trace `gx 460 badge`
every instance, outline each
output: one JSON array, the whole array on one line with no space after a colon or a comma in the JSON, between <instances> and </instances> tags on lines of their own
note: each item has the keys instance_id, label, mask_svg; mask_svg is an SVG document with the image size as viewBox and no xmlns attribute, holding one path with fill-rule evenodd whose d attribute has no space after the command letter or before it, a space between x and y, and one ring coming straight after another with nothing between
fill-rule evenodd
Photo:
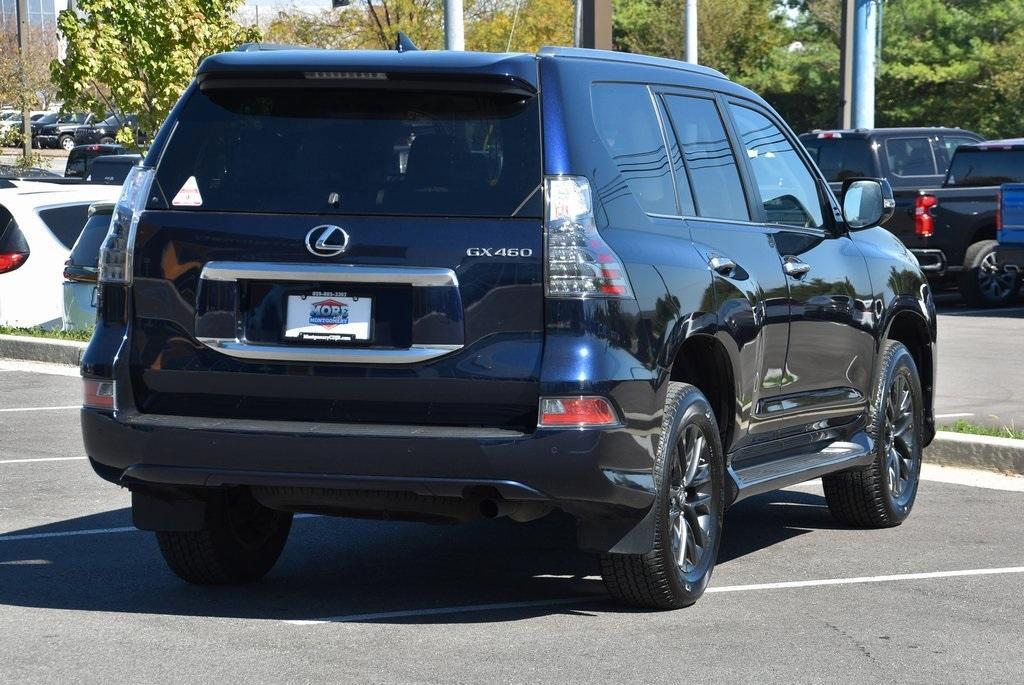
<instances>
[{"instance_id":1,"label":"gx 460 badge","mask_svg":"<svg viewBox=\"0 0 1024 685\"><path fill-rule=\"evenodd\" d=\"M471 247L466 250L466 255L472 257L495 257L499 256L506 257L529 257L533 255L533 248L493 248Z\"/></svg>"}]
</instances>

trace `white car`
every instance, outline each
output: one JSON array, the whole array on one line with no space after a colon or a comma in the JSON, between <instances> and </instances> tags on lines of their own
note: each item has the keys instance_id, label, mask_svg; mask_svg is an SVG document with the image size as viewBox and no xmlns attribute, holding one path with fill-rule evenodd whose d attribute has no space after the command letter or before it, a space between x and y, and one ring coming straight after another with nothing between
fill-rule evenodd
<instances>
[{"instance_id":1,"label":"white car","mask_svg":"<svg viewBox=\"0 0 1024 685\"><path fill-rule=\"evenodd\" d=\"M72 248L86 222L89 207L93 202L117 200L121 188L115 185L57 184L38 182L0 180L0 326L57 328L61 325L63 305L63 268Z\"/></svg>"}]
</instances>

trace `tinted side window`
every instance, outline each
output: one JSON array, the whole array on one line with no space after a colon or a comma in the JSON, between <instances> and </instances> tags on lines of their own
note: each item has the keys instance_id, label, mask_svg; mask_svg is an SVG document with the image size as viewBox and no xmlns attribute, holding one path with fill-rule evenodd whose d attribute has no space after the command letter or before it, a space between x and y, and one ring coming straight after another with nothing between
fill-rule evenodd
<instances>
[{"instance_id":1,"label":"tinted side window","mask_svg":"<svg viewBox=\"0 0 1024 685\"><path fill-rule=\"evenodd\" d=\"M764 115L745 107L729 105L745 152L749 160L769 223L815 228L823 228L824 222L817 182L783 132Z\"/></svg>"},{"instance_id":2,"label":"tinted side window","mask_svg":"<svg viewBox=\"0 0 1024 685\"><path fill-rule=\"evenodd\" d=\"M677 95L666 95L665 100L673 130L683 150L683 156L697 214L702 217L748 221L750 217L733 152L715 103L711 99ZM684 188L687 178L680 176L679 185Z\"/></svg>"},{"instance_id":3,"label":"tinted side window","mask_svg":"<svg viewBox=\"0 0 1024 685\"><path fill-rule=\"evenodd\" d=\"M668 157L652 101L646 86L635 84L595 84L592 93L593 110L596 127L602 142L616 164L631 192L645 211L650 213L676 215L677 209Z\"/></svg>"},{"instance_id":4,"label":"tinted side window","mask_svg":"<svg viewBox=\"0 0 1024 685\"><path fill-rule=\"evenodd\" d=\"M975 149L967 148L957 152L953 159L946 182L950 186L990 186L1005 183L1017 183L1024 182L1024 150Z\"/></svg>"},{"instance_id":5,"label":"tinted side window","mask_svg":"<svg viewBox=\"0 0 1024 685\"><path fill-rule=\"evenodd\" d=\"M890 138L885 141L884 145L890 170L895 176L919 176L936 175L940 173L937 169L930 141L927 137Z\"/></svg>"},{"instance_id":6,"label":"tinted side window","mask_svg":"<svg viewBox=\"0 0 1024 685\"><path fill-rule=\"evenodd\" d=\"M848 178L877 176L869 142L865 138L821 139L810 137L801 137L801 141L827 180L831 182L843 181Z\"/></svg>"},{"instance_id":7,"label":"tinted side window","mask_svg":"<svg viewBox=\"0 0 1024 685\"><path fill-rule=\"evenodd\" d=\"M38 214L54 236L69 250L73 247L81 232L86 221L89 203L39 210Z\"/></svg>"}]
</instances>

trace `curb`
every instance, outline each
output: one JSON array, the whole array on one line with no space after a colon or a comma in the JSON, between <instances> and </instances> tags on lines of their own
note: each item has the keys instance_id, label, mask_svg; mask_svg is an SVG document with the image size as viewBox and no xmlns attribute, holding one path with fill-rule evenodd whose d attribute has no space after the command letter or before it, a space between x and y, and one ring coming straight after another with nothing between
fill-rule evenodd
<instances>
[{"instance_id":1,"label":"curb","mask_svg":"<svg viewBox=\"0 0 1024 685\"><path fill-rule=\"evenodd\" d=\"M73 366L80 365L82 356L86 346L86 342L34 338L28 336L0 335L0 358L61 364Z\"/></svg>"},{"instance_id":2,"label":"curb","mask_svg":"<svg viewBox=\"0 0 1024 685\"><path fill-rule=\"evenodd\" d=\"M1024 475L1024 440L939 431L931 444L925 451L924 457L927 462L940 465L979 469Z\"/></svg>"}]
</instances>

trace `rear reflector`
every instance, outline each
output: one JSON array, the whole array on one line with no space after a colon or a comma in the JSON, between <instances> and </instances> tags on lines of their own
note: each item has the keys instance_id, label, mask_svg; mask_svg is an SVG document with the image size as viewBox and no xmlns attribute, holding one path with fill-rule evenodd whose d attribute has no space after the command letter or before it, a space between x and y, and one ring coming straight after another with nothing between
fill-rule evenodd
<instances>
[{"instance_id":1,"label":"rear reflector","mask_svg":"<svg viewBox=\"0 0 1024 685\"><path fill-rule=\"evenodd\" d=\"M28 255L20 252L14 252L12 253L0 253L0 273L5 273L13 271L20 267L26 260Z\"/></svg>"},{"instance_id":2,"label":"rear reflector","mask_svg":"<svg viewBox=\"0 0 1024 685\"><path fill-rule=\"evenodd\" d=\"M601 397L573 397L569 398L542 398L540 402L539 427L579 427L611 426L619 424L618 416L608 401Z\"/></svg>"},{"instance_id":3,"label":"rear reflector","mask_svg":"<svg viewBox=\"0 0 1024 685\"><path fill-rule=\"evenodd\" d=\"M104 381L86 378L83 378L84 387L83 404L85 407L98 409L114 409L114 390L112 381Z\"/></svg>"}]
</instances>

